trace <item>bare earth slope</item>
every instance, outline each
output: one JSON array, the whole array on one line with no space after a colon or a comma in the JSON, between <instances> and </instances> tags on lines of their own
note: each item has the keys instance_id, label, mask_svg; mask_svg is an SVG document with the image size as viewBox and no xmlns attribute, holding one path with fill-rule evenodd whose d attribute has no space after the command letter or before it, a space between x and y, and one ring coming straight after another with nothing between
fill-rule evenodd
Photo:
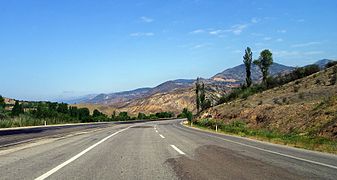
<instances>
[{"instance_id":1,"label":"bare earth slope","mask_svg":"<svg viewBox=\"0 0 337 180\"><path fill-rule=\"evenodd\" d=\"M107 105L101 104L92 104L88 103L84 104L78 104L74 106L81 107L87 107L91 112L95 109L99 110L106 114L111 115L114 111L119 112L123 112L123 111L127 112L132 115L136 115L140 112L147 114L161 112L165 111L170 112L177 114L181 113L183 108L187 108L192 111L195 111L195 96L194 87L178 89L169 92L161 93L156 93L152 95L146 97L135 99L125 102L118 102L111 104ZM215 86L208 86L207 91L209 92L207 97L211 99L215 102L221 95L221 92L225 93L227 88Z\"/></svg>"},{"instance_id":2,"label":"bare earth slope","mask_svg":"<svg viewBox=\"0 0 337 180\"><path fill-rule=\"evenodd\" d=\"M333 139L337 139L337 84L332 85L330 81L333 73L333 67L319 72L310 76L264 92L249 97L245 100L239 100L217 106L208 110L201 115L202 118L210 118L219 119L226 122L229 122L237 120L244 120L251 128L264 128L270 130L274 130L286 133L297 133L318 135Z\"/></svg>"}]
</instances>

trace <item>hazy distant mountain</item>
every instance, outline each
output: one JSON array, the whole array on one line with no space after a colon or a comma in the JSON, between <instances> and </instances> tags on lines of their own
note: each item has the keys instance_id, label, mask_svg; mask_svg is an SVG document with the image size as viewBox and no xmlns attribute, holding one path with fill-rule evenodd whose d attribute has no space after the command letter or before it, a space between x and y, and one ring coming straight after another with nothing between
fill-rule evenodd
<instances>
[{"instance_id":1,"label":"hazy distant mountain","mask_svg":"<svg viewBox=\"0 0 337 180\"><path fill-rule=\"evenodd\" d=\"M83 102L85 103L104 104L112 104L112 103L128 101L132 99L139 98L146 96L152 88L141 88L133 90L129 91L126 91L114 93L106 94L100 94L93 98Z\"/></svg>"},{"instance_id":2,"label":"hazy distant mountain","mask_svg":"<svg viewBox=\"0 0 337 180\"><path fill-rule=\"evenodd\" d=\"M56 100L59 102L62 102L70 104L81 103L88 101L96 97L98 95L96 94L87 94L89 95L85 95L76 97L66 98Z\"/></svg>"}]
</instances>

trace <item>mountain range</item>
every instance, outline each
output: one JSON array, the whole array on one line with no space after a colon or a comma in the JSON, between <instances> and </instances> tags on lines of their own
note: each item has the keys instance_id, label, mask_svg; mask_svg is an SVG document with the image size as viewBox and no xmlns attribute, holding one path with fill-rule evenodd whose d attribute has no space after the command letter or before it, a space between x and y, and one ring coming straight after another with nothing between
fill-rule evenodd
<instances>
[{"instance_id":1,"label":"mountain range","mask_svg":"<svg viewBox=\"0 0 337 180\"><path fill-rule=\"evenodd\" d=\"M153 113L160 111L171 111L176 113L180 112L183 107L190 107L191 111L195 109L195 106L190 106L187 104L194 104L194 93L193 89L196 79L178 79L167 81L153 88L140 88L133 90L106 94L102 93L95 96L83 96L79 98L63 101L72 104L76 104L80 106L84 105L99 109L108 114L111 114L113 110L122 111L126 111L136 115L138 112ZM231 88L239 86L245 82L246 73L244 64L242 64L231 68L227 69L217 74L210 78L206 79L201 78L201 80L206 85L209 98L215 102L222 95L231 90ZM269 70L271 76L276 76L275 75L288 73L295 69L295 67L283 65L278 63L273 63ZM256 65L252 65L252 80L256 82L260 81L262 76L260 70ZM323 59L313 63L323 67L332 60L327 59Z\"/></svg>"}]
</instances>

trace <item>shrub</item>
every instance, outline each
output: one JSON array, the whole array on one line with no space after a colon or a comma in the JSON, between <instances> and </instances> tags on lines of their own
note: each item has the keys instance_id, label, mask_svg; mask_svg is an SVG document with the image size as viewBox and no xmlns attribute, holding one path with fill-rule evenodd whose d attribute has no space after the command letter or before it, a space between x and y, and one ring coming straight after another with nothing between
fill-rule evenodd
<instances>
[{"instance_id":1,"label":"shrub","mask_svg":"<svg viewBox=\"0 0 337 180\"><path fill-rule=\"evenodd\" d=\"M330 79L329 82L330 80L330 85L335 85L337 80L337 66L334 66L333 69L333 71L331 75L330 74Z\"/></svg>"},{"instance_id":2,"label":"shrub","mask_svg":"<svg viewBox=\"0 0 337 180\"><path fill-rule=\"evenodd\" d=\"M193 115L191 111L190 111L186 108L184 108L182 112L182 113L177 116L179 118L187 118L189 122L190 121L191 123L193 116Z\"/></svg>"},{"instance_id":3,"label":"shrub","mask_svg":"<svg viewBox=\"0 0 337 180\"><path fill-rule=\"evenodd\" d=\"M293 92L297 93L299 91L300 87L298 85L294 85L293 88Z\"/></svg>"},{"instance_id":4,"label":"shrub","mask_svg":"<svg viewBox=\"0 0 337 180\"><path fill-rule=\"evenodd\" d=\"M282 100L283 103L286 103L287 102L287 98L285 97L283 97Z\"/></svg>"}]
</instances>

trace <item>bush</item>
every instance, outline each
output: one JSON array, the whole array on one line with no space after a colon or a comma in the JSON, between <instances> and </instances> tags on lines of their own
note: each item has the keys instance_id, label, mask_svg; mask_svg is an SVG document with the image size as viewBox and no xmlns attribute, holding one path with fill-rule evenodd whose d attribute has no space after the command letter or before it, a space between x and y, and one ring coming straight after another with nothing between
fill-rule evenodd
<instances>
[{"instance_id":1,"label":"bush","mask_svg":"<svg viewBox=\"0 0 337 180\"><path fill-rule=\"evenodd\" d=\"M299 91L300 87L301 86L295 85L293 87L293 92L297 93Z\"/></svg>"},{"instance_id":2,"label":"bush","mask_svg":"<svg viewBox=\"0 0 337 180\"><path fill-rule=\"evenodd\" d=\"M239 98L243 99L247 99L250 96L257 93L264 91L266 89L265 86L261 85L254 85L250 87L242 87L233 89L230 93L223 96L219 99L218 104L226 103Z\"/></svg>"},{"instance_id":3,"label":"bush","mask_svg":"<svg viewBox=\"0 0 337 180\"><path fill-rule=\"evenodd\" d=\"M330 85L335 85L337 80L337 66L334 66L333 69L333 71L331 75L330 76L330 81L329 79Z\"/></svg>"},{"instance_id":4,"label":"bush","mask_svg":"<svg viewBox=\"0 0 337 180\"><path fill-rule=\"evenodd\" d=\"M186 108L184 108L182 112L182 113L177 116L179 118L187 118L189 122L190 121L191 123L193 116L193 115L191 111L190 111Z\"/></svg>"}]
</instances>

